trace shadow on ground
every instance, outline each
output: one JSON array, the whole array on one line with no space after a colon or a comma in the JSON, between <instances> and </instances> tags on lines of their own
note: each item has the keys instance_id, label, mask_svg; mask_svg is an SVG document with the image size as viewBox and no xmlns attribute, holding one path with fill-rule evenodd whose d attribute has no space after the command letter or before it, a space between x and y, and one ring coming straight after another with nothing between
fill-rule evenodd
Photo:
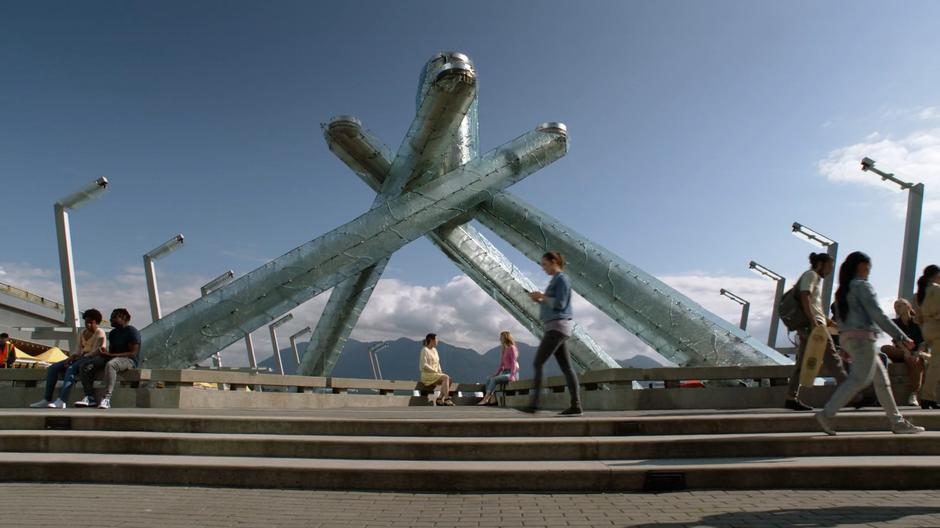
<instances>
[{"instance_id":1,"label":"shadow on ground","mask_svg":"<svg viewBox=\"0 0 940 528\"><path fill-rule=\"evenodd\" d=\"M859 506L857 507L843 507L796 509L744 512L730 512L706 516L697 521L650 523L624 525L629 528L724 528L736 526L789 526L803 528L826 528L847 525L863 525L873 523L884 523L912 516L937 515L932 518L913 521L912 525L930 527L940 526L940 507L882 506ZM916 524L920 520L925 524Z\"/></svg>"}]
</instances>

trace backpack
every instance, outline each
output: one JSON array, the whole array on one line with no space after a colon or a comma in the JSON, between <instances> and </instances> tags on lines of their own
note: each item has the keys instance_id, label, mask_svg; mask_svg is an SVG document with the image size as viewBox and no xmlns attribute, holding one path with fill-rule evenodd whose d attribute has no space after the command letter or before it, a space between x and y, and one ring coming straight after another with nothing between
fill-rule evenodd
<instances>
[{"instance_id":1,"label":"backpack","mask_svg":"<svg viewBox=\"0 0 940 528\"><path fill-rule=\"evenodd\" d=\"M807 318L800 301L799 292L799 281L794 286L783 295L778 306L778 314L780 319L789 331L801 331L811 326L811 321Z\"/></svg>"}]
</instances>

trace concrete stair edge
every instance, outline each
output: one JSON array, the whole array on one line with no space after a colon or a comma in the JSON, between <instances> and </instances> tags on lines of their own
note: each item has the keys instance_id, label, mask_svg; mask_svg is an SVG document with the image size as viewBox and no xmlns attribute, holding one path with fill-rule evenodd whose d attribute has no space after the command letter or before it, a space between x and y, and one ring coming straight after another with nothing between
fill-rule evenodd
<instances>
[{"instance_id":1,"label":"concrete stair edge","mask_svg":"<svg viewBox=\"0 0 940 528\"><path fill-rule=\"evenodd\" d=\"M618 460L575 462L493 462L383 461L122 455L83 455L20 453L0 453L0 464L4 469L0 482L69 482L269 488L420 491L550 491L659 491L686 489L933 489L937 485L940 457L852 457L677 459L651 463L640 460Z\"/></svg>"},{"instance_id":2,"label":"concrete stair edge","mask_svg":"<svg viewBox=\"0 0 940 528\"><path fill-rule=\"evenodd\" d=\"M533 461L594 460L609 458L641 458L646 459L723 457L732 454L737 457L885 456L940 456L940 433L927 433L920 435L894 435L888 432L849 434L832 437L819 433L785 433L763 434L600 437L484 437L470 438L446 437L386 437L319 435L262 435L105 431L0 431L0 452L165 455L169 456L303 458L385 460Z\"/></svg>"}]
</instances>

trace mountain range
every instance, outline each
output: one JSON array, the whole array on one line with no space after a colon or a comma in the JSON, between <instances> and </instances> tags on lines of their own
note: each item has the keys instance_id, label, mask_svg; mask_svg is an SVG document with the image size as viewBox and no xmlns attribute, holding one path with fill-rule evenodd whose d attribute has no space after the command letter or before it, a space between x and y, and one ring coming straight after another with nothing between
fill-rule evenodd
<instances>
[{"instance_id":1,"label":"mountain range","mask_svg":"<svg viewBox=\"0 0 940 528\"><path fill-rule=\"evenodd\" d=\"M471 349L458 347L440 341L437 347L443 370L460 383L482 382L498 368L500 354L500 347L495 347L482 354ZM405 338L387 342L387 346L377 353L383 380L416 380L418 376L418 357L422 342ZM374 378L367 350L380 342L364 342L349 339L332 373L333 377L364 378ZM533 374L532 366L536 350L535 346L520 342L516 344L519 351L520 379L531 378ZM664 366L647 356L635 356L625 360L619 360L620 366L632 368L653 368ZM282 360L286 374L295 374L297 367L292 350L288 347L281 350ZM553 359L546 364L545 375L549 376L562 375L556 363ZM275 370L275 360L271 357L261 362L259 367ZM306 348L306 342L298 343L298 349L302 351Z\"/></svg>"}]
</instances>

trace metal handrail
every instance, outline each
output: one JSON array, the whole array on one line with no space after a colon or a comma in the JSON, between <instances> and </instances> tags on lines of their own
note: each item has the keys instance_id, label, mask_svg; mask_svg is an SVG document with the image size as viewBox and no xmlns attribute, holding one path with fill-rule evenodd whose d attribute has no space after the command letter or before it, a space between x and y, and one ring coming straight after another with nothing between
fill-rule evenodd
<instances>
[{"instance_id":1,"label":"metal handrail","mask_svg":"<svg viewBox=\"0 0 940 528\"><path fill-rule=\"evenodd\" d=\"M31 303L51 308L57 311L64 312L64 305L60 303L35 294L23 289L4 283L0 282L0 291L14 297L16 297Z\"/></svg>"}]
</instances>

